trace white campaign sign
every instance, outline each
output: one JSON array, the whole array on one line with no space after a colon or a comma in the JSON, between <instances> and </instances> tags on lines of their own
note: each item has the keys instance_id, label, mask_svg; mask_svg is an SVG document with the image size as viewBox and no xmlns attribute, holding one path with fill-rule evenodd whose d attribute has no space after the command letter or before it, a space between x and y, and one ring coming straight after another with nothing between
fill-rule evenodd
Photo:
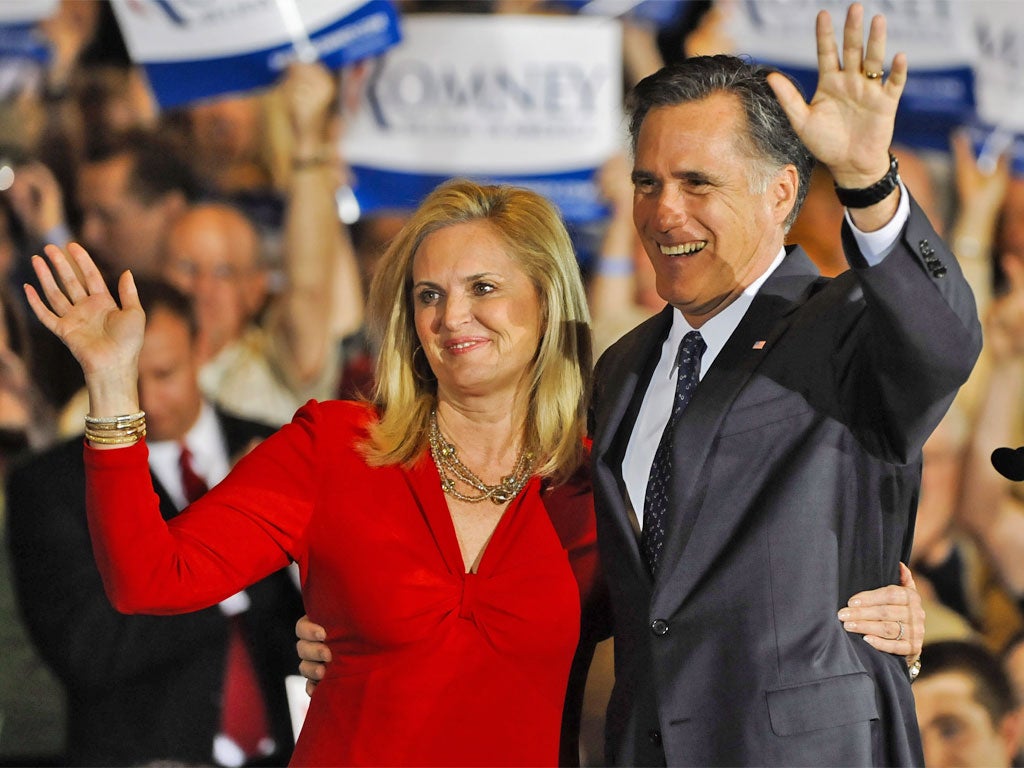
<instances>
[{"instance_id":1,"label":"white campaign sign","mask_svg":"<svg viewBox=\"0 0 1024 768\"><path fill-rule=\"evenodd\" d=\"M159 103L165 107L231 92L244 91L271 84L293 58L320 59L332 69L378 54L400 40L397 12L390 0L115 0L113 6L132 60L144 66Z\"/></svg>"},{"instance_id":2,"label":"white campaign sign","mask_svg":"<svg viewBox=\"0 0 1024 768\"><path fill-rule=\"evenodd\" d=\"M816 68L815 18L821 9L829 12L838 36L841 32L850 0L716 0L726 13L728 34L736 45L736 53L752 55L755 59L777 64ZM972 62L974 54L973 40L970 33L970 6L974 0L863 0L866 23L874 14L885 14L887 34L887 58L900 51L907 54L912 68L945 68Z\"/></svg>"},{"instance_id":3,"label":"white campaign sign","mask_svg":"<svg viewBox=\"0 0 1024 768\"><path fill-rule=\"evenodd\" d=\"M347 132L344 152L350 161L398 169L461 173L515 173L544 172L599 164L621 145L621 30L616 22L598 18L511 16L494 17L428 15L404 17L404 42L390 51L368 88L366 101Z\"/></svg>"},{"instance_id":4,"label":"white campaign sign","mask_svg":"<svg viewBox=\"0 0 1024 768\"><path fill-rule=\"evenodd\" d=\"M1024 16L1021 12L1024 8L1018 3L1005 0L972 0L971 9L974 17L972 27L978 46L976 94L978 115L985 123L1009 129L1018 133L1024 133Z\"/></svg>"},{"instance_id":5,"label":"white campaign sign","mask_svg":"<svg viewBox=\"0 0 1024 768\"><path fill-rule=\"evenodd\" d=\"M13 24L21 24L40 21L48 18L56 12L59 0L0 0L0 25Z\"/></svg>"},{"instance_id":6,"label":"white campaign sign","mask_svg":"<svg viewBox=\"0 0 1024 768\"><path fill-rule=\"evenodd\" d=\"M552 183L559 174L577 173L576 183L589 184L589 174L624 145L624 132L621 109L621 27L617 21L592 17L429 15L403 17L403 41L378 62L357 115L351 117L342 152L364 182L377 171L408 176L408 184L415 186L417 173L437 179L460 175L528 184L532 175ZM365 185L356 187L357 196L365 198Z\"/></svg>"},{"instance_id":7,"label":"white campaign sign","mask_svg":"<svg viewBox=\"0 0 1024 768\"><path fill-rule=\"evenodd\" d=\"M290 41L277 0L122 0L113 4L129 52L136 61L174 61L220 57L267 48ZM364 0L302 0L296 3L307 29L316 29L351 12L363 4Z\"/></svg>"}]
</instances>

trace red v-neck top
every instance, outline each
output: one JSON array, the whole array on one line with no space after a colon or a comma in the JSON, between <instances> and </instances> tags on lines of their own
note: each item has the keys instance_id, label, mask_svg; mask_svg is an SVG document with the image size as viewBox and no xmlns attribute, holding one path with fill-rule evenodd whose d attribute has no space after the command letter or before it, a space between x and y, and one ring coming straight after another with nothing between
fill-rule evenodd
<instances>
[{"instance_id":1,"label":"red v-neck top","mask_svg":"<svg viewBox=\"0 0 1024 768\"><path fill-rule=\"evenodd\" d=\"M477 574L467 574L435 466L427 451L412 468L368 466L356 448L375 412L365 405L339 401L304 405L293 420L242 460L222 483L171 522L162 520L148 470L145 444L107 452L86 447L88 513L94 547L108 593L116 607L127 612L178 613L210 606L294 560L299 565L307 614L326 628L333 659L314 695L292 761L293 765L494 766L556 765L567 678L580 635L581 605L591 603L599 582L592 500L584 472L568 485L548 491L536 477L508 507L480 560Z\"/></svg>"}]
</instances>

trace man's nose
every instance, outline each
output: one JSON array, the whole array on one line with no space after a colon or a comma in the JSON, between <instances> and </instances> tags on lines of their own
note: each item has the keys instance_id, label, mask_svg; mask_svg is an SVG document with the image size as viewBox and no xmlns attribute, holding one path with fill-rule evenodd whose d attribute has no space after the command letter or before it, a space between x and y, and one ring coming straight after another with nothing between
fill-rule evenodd
<instances>
[{"instance_id":1,"label":"man's nose","mask_svg":"<svg viewBox=\"0 0 1024 768\"><path fill-rule=\"evenodd\" d=\"M197 269L192 276L192 294L195 296L204 296L210 294L217 281L215 276L211 270L207 269Z\"/></svg>"},{"instance_id":2,"label":"man's nose","mask_svg":"<svg viewBox=\"0 0 1024 768\"><path fill-rule=\"evenodd\" d=\"M658 231L667 232L686 223L688 216L687 200L685 195L668 185L660 192L655 201L653 222Z\"/></svg>"}]
</instances>

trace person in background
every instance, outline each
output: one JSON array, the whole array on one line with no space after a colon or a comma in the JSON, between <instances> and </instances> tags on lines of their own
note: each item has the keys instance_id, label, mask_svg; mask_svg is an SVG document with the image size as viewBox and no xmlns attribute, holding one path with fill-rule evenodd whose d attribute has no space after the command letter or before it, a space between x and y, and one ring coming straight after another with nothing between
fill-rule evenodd
<instances>
[{"instance_id":1,"label":"person in background","mask_svg":"<svg viewBox=\"0 0 1024 768\"><path fill-rule=\"evenodd\" d=\"M15 597L5 499L0 494L0 658L4 659L0 667L0 765L58 765L64 763L64 691L59 682L43 662L30 640ZM16 307L4 285L0 287L0 444L0 480L6 478L9 468L31 451L43 449L54 437L53 412L46 407L28 375L28 340ZM0 236L0 252L5 245Z\"/></svg>"},{"instance_id":2,"label":"person in background","mask_svg":"<svg viewBox=\"0 0 1024 768\"><path fill-rule=\"evenodd\" d=\"M1024 632L1020 632L1009 640L1003 649L1001 659L1003 666L1010 680L1018 707L1024 706ZM1020 765L1024 760L1024 727L1019 734L1016 756L1014 760L1014 765Z\"/></svg>"},{"instance_id":3,"label":"person in background","mask_svg":"<svg viewBox=\"0 0 1024 768\"><path fill-rule=\"evenodd\" d=\"M168 233L172 225L192 201L198 198L199 188L176 145L149 131L136 130L112 139L106 146L96 147L79 168L77 179L77 200L81 210L81 237L95 252L109 274L114 275L131 268L141 276L154 277L158 275ZM65 244L70 238L69 232L63 240L51 238L47 241Z\"/></svg>"},{"instance_id":4,"label":"person in background","mask_svg":"<svg viewBox=\"0 0 1024 768\"><path fill-rule=\"evenodd\" d=\"M1024 716L1010 681L998 658L981 645L959 641L946 641L926 645L928 664L923 668L915 689L916 710L924 747L924 764L931 768L1009 768L1013 763L1024 727Z\"/></svg>"},{"instance_id":5,"label":"person in background","mask_svg":"<svg viewBox=\"0 0 1024 768\"><path fill-rule=\"evenodd\" d=\"M291 620L302 610L298 592L286 571L276 572L208 609L184 616L122 616L107 599L88 537L84 491L86 479L81 437L76 437L21 463L7 481L8 534L18 600L33 642L67 691L67 761L73 765L135 765L161 760L233 766L256 759L275 766L287 760L293 746L283 682L292 665ZM195 320L188 299L167 285L139 280L149 310L139 359L139 395L148 415L150 453L141 470L153 486L148 495L159 518L172 519L192 499L226 475L233 462L271 429L226 415L206 402L199 391Z\"/></svg>"},{"instance_id":6,"label":"person in background","mask_svg":"<svg viewBox=\"0 0 1024 768\"><path fill-rule=\"evenodd\" d=\"M159 275L193 298L198 322L197 352L201 365L200 382L205 395L229 412L275 426L285 423L307 399L331 397L337 389L339 340L361 326L363 318L363 294L351 246L335 211L333 194L337 181L337 160L332 151L329 116L335 90L333 76L322 65L291 65L280 87L292 126L294 159L285 211L279 285L273 290L267 240L248 216L236 206L217 201L198 202L180 210L161 237ZM68 435L80 430L88 394L82 389L61 415L62 431Z\"/></svg>"},{"instance_id":7,"label":"person in background","mask_svg":"<svg viewBox=\"0 0 1024 768\"><path fill-rule=\"evenodd\" d=\"M326 397L333 391L336 369L328 339L329 283L317 279L317 272L310 272L304 285L290 278L281 292L271 297L269 271L256 227L240 210L221 203L203 203L189 209L171 229L167 244L168 257L164 265L164 278L194 299L198 325L197 351L201 365L200 383L209 397L231 411L276 426L288 421L297 408L311 397ZM286 259L286 266L297 266L301 258L321 260L323 272L334 267L320 248ZM73 416L80 425L80 407Z\"/></svg>"},{"instance_id":8,"label":"person in background","mask_svg":"<svg viewBox=\"0 0 1024 768\"><path fill-rule=\"evenodd\" d=\"M603 165L597 176L598 185L610 210L610 214L588 282L588 298L593 318L595 354L601 354L624 333L659 311L664 305L655 288L655 275L638 239L632 218L633 186L630 177L630 167L624 155L616 155Z\"/></svg>"}]
</instances>

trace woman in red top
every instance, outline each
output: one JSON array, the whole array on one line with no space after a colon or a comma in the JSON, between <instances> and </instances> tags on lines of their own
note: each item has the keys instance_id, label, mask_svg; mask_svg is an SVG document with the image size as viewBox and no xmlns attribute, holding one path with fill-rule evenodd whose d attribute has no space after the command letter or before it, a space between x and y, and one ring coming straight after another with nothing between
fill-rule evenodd
<instances>
[{"instance_id":1,"label":"woman in red top","mask_svg":"<svg viewBox=\"0 0 1024 768\"><path fill-rule=\"evenodd\" d=\"M583 686L566 684L584 674L594 640L607 633L597 568L593 511L585 467L585 412L591 366L586 300L568 235L552 205L529 191L455 181L433 192L390 247L375 278L368 309L382 342L375 403L309 402L287 425L244 458L223 482L169 523L161 519L150 479L135 381L145 318L129 272L120 277L120 310L86 252L76 244L68 250L83 280L58 248L46 249L57 278L39 256L33 262L51 312L32 287L26 293L39 319L65 342L84 368L90 398L86 451L88 514L97 558L111 602L124 612L177 613L212 605L294 560L299 566L307 612L325 631L333 661L313 697L292 761L299 765L554 765L558 760L563 710L571 729ZM564 739L563 760L572 761L572 740Z\"/></svg>"}]
</instances>

